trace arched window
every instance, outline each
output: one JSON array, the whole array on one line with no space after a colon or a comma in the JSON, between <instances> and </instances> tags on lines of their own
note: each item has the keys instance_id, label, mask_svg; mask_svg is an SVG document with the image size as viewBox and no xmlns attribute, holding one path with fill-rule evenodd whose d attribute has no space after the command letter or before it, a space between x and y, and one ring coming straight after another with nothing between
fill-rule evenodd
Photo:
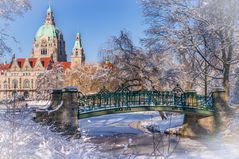
<instances>
[{"instance_id":1,"label":"arched window","mask_svg":"<svg viewBox=\"0 0 239 159\"><path fill-rule=\"evenodd\" d=\"M18 82L15 78L12 82L12 88L18 88Z\"/></svg>"},{"instance_id":2,"label":"arched window","mask_svg":"<svg viewBox=\"0 0 239 159\"><path fill-rule=\"evenodd\" d=\"M26 79L25 81L24 79L23 88L30 88L30 81Z\"/></svg>"},{"instance_id":3,"label":"arched window","mask_svg":"<svg viewBox=\"0 0 239 159\"><path fill-rule=\"evenodd\" d=\"M29 96L29 92L27 91L25 91L24 94L23 94L25 98L28 98Z\"/></svg>"},{"instance_id":4,"label":"arched window","mask_svg":"<svg viewBox=\"0 0 239 159\"><path fill-rule=\"evenodd\" d=\"M4 84L4 89L7 89L7 81L5 79Z\"/></svg>"},{"instance_id":5,"label":"arched window","mask_svg":"<svg viewBox=\"0 0 239 159\"><path fill-rule=\"evenodd\" d=\"M41 55L47 55L47 48L42 48L41 51Z\"/></svg>"},{"instance_id":6,"label":"arched window","mask_svg":"<svg viewBox=\"0 0 239 159\"><path fill-rule=\"evenodd\" d=\"M41 55L47 55L47 40L45 39L44 38L41 42Z\"/></svg>"},{"instance_id":7,"label":"arched window","mask_svg":"<svg viewBox=\"0 0 239 159\"><path fill-rule=\"evenodd\" d=\"M26 66L25 67L25 71L28 71L28 68L30 67Z\"/></svg>"},{"instance_id":8,"label":"arched window","mask_svg":"<svg viewBox=\"0 0 239 159\"><path fill-rule=\"evenodd\" d=\"M78 56L78 50L76 48L75 55L76 56Z\"/></svg>"},{"instance_id":9,"label":"arched window","mask_svg":"<svg viewBox=\"0 0 239 159\"><path fill-rule=\"evenodd\" d=\"M44 38L41 42L41 47L47 47L47 40L45 39Z\"/></svg>"}]
</instances>

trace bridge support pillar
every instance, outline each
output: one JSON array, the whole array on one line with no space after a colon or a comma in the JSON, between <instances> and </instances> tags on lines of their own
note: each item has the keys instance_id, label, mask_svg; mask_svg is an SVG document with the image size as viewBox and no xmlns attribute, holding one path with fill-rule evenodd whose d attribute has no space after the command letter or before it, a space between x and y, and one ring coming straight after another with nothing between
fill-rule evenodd
<instances>
[{"instance_id":1,"label":"bridge support pillar","mask_svg":"<svg viewBox=\"0 0 239 159\"><path fill-rule=\"evenodd\" d=\"M208 135L213 134L215 130L214 121L214 117L208 117L192 114L185 114L184 119L182 130L180 133L184 136L193 137L197 137L201 135ZM193 107L192 108L197 106L196 91L192 90L187 90L189 91L185 91L184 97L185 95L186 106L191 107Z\"/></svg>"},{"instance_id":2,"label":"bridge support pillar","mask_svg":"<svg viewBox=\"0 0 239 159\"><path fill-rule=\"evenodd\" d=\"M37 110L34 119L38 122L43 122L47 124L53 124L58 132L59 131L60 131L67 135L74 135L75 139L80 137L80 133L78 129L79 128L78 117L78 92L77 88L73 87L67 87L62 90L54 90L52 94L52 98L51 105L46 109L41 110Z\"/></svg>"},{"instance_id":3,"label":"bridge support pillar","mask_svg":"<svg viewBox=\"0 0 239 159\"><path fill-rule=\"evenodd\" d=\"M67 134L72 135L78 132L79 125L78 120L78 116L77 118L78 112L78 101L77 97L78 91L75 87L67 87L62 90L62 106L57 110L56 111L54 116L56 117L55 120L59 125L59 127L61 131L65 131Z\"/></svg>"},{"instance_id":4,"label":"bridge support pillar","mask_svg":"<svg viewBox=\"0 0 239 159\"><path fill-rule=\"evenodd\" d=\"M228 105L226 97L226 93L224 89L222 88L215 88L212 94L212 103L214 111L214 115L215 122L216 132L218 132L226 130L227 126L229 122L228 116L228 112L230 112L230 110L228 110Z\"/></svg>"},{"instance_id":5,"label":"bridge support pillar","mask_svg":"<svg viewBox=\"0 0 239 159\"><path fill-rule=\"evenodd\" d=\"M212 134L224 131L227 127L229 122L228 116L228 112L229 112L227 103L226 94L225 90L222 88L215 88L212 94L212 105L214 112L213 111L213 116L207 117L206 117L195 115L186 114L184 118L184 122L181 134L184 136L196 137L202 135L212 135Z\"/></svg>"},{"instance_id":6,"label":"bridge support pillar","mask_svg":"<svg viewBox=\"0 0 239 159\"><path fill-rule=\"evenodd\" d=\"M214 123L214 119L211 115L211 117L205 117L189 114L185 114L184 119L183 128L182 126L182 131L180 133L183 135L181 136L192 137L198 137L204 135L212 135L214 133L215 129Z\"/></svg>"}]
</instances>

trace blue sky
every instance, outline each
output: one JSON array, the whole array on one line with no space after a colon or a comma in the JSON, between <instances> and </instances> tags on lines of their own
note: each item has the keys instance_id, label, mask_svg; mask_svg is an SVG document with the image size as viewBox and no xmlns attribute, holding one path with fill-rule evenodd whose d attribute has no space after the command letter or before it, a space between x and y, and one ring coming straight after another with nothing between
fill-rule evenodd
<instances>
[{"instance_id":1,"label":"blue sky","mask_svg":"<svg viewBox=\"0 0 239 159\"><path fill-rule=\"evenodd\" d=\"M131 36L136 44L139 42L139 38L144 36L143 32L145 28L143 24L144 21L139 3L137 0L52 0L51 5L52 10L53 10L57 27L62 31L66 42L66 51L69 57L73 46L76 32L80 32L82 36L82 41L86 56L86 60L89 62L96 62L99 58L98 54L99 50L112 35L118 35L120 30L125 29L131 33ZM48 5L48 0L31 0L32 4L32 9L23 15L23 17L17 17L15 21L11 25L10 31L17 39L20 43L19 44L11 43L13 50L17 57L29 57L32 49L32 41L38 28L43 24L44 19ZM21 50L18 49L19 46Z\"/></svg>"}]
</instances>

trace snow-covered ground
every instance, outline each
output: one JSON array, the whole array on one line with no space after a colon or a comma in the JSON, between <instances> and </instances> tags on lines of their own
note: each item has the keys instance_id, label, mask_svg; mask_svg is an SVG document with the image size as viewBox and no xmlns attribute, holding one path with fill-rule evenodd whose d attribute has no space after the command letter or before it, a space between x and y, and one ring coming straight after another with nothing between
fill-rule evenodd
<instances>
[{"instance_id":1,"label":"snow-covered ground","mask_svg":"<svg viewBox=\"0 0 239 159\"><path fill-rule=\"evenodd\" d=\"M90 143L84 141L87 139L83 136L80 140L74 140L70 141L61 135L55 132L51 132L47 126L42 126L32 121L29 113L15 115L14 121L13 118L0 113L0 158L3 159L72 159L76 158L93 159L103 158L105 155L104 153L97 151L96 146Z\"/></svg>"},{"instance_id":2,"label":"snow-covered ground","mask_svg":"<svg viewBox=\"0 0 239 159\"><path fill-rule=\"evenodd\" d=\"M41 101L27 101L28 106L30 107L45 108L49 106L51 102L49 101L43 100L39 100Z\"/></svg>"},{"instance_id":3,"label":"snow-covered ground","mask_svg":"<svg viewBox=\"0 0 239 159\"><path fill-rule=\"evenodd\" d=\"M0 104L0 109L6 109L7 108L6 105L2 104Z\"/></svg>"},{"instance_id":4,"label":"snow-covered ground","mask_svg":"<svg viewBox=\"0 0 239 159\"><path fill-rule=\"evenodd\" d=\"M0 149L1 159L15 158L20 159L39 159L37 158L52 159L54 158L59 159L64 158L79 159L99 159L104 158L108 159L119 158L136 158L140 159L155 158L155 157L151 155L152 149L152 134L142 132L143 131L132 128L132 123L136 123L141 120L140 126L145 127L149 124L155 124L160 129L168 128L169 122L173 126L177 126L181 124L183 117L182 115L172 116L171 121L161 121L158 116L158 112L137 112L139 113L116 114L97 117L80 120L79 122L82 133L82 139L69 141L63 136L55 132L51 132L47 126L42 126L39 124L32 121L29 113L22 114L16 116L13 123L8 116L0 115ZM170 158L175 158L212 159L221 159L225 158L232 159L238 159L239 153L239 137L237 133L239 129L239 111L232 119L228 130L214 138L206 138L198 140L189 139L185 138L181 138L176 149Z\"/></svg>"}]
</instances>

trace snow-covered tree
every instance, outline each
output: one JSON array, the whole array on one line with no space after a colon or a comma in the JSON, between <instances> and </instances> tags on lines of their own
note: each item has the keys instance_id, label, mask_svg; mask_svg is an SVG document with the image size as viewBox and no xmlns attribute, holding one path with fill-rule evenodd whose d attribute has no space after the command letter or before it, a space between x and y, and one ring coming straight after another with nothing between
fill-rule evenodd
<instances>
[{"instance_id":1,"label":"snow-covered tree","mask_svg":"<svg viewBox=\"0 0 239 159\"><path fill-rule=\"evenodd\" d=\"M170 86L174 86L171 84L176 84L178 80L177 79L179 70L176 69L176 65L172 62L173 60L170 54L164 55L149 51L143 49L134 45L130 37L128 32L121 31L119 36L113 36L109 42L109 46L101 52L106 52L107 56L109 56L114 67L114 71L109 74L111 80L117 81L118 85L122 85L122 84L135 87L135 89L155 89L159 90L162 89L166 89Z\"/></svg>"},{"instance_id":2,"label":"snow-covered tree","mask_svg":"<svg viewBox=\"0 0 239 159\"><path fill-rule=\"evenodd\" d=\"M65 85L77 86L78 90L85 94L96 93L104 86L106 86L106 82L108 74L110 70L108 68L104 68L102 64L86 64L84 65L80 65L77 67L75 67L68 71L66 76Z\"/></svg>"},{"instance_id":3,"label":"snow-covered tree","mask_svg":"<svg viewBox=\"0 0 239 159\"><path fill-rule=\"evenodd\" d=\"M0 3L0 21L1 19L0 28L0 56L2 56L2 53L5 52L11 52L11 48L7 45L7 41L9 40L13 40L16 41L15 37L11 35L8 31L9 26L9 22L10 22L16 19L14 17L23 15L26 11L30 9L30 1L28 0L1 0Z\"/></svg>"},{"instance_id":4,"label":"snow-covered tree","mask_svg":"<svg viewBox=\"0 0 239 159\"><path fill-rule=\"evenodd\" d=\"M64 85L64 81L65 77L64 71L62 65L59 63L53 63L51 67L44 72L44 73L39 75L36 82L36 99L39 100L48 100L50 99L50 95L53 89L62 89Z\"/></svg>"},{"instance_id":5,"label":"snow-covered tree","mask_svg":"<svg viewBox=\"0 0 239 159\"><path fill-rule=\"evenodd\" d=\"M143 12L146 19L146 23L149 24L147 31L147 37L144 41L145 45L151 49L162 53L165 52L169 52L173 54L179 62L184 64L185 72L192 78L191 83L194 83L193 79L198 77L199 75L207 81L212 79L215 80L219 80L226 91L228 96L230 91L230 77L232 74L234 66L239 61L238 40L239 1L235 0L197 0L193 1L189 0L140 0L143 7Z\"/></svg>"}]
</instances>

